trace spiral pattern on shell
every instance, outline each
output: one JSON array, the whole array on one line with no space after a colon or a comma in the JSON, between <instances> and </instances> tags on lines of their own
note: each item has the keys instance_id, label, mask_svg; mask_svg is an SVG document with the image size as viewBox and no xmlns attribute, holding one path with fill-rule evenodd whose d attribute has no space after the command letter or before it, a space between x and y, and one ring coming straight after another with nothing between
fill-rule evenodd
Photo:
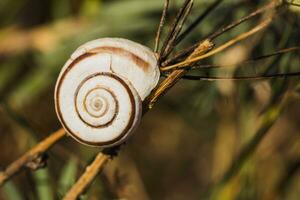
<instances>
[{"instance_id":1,"label":"spiral pattern on shell","mask_svg":"<svg viewBox=\"0 0 300 200\"><path fill-rule=\"evenodd\" d=\"M57 81L55 93L55 100L56 110L61 123L68 133L79 142L87 145L104 147L113 146L124 142L135 129L139 123L142 111L141 105L143 100L156 85L159 77L159 73L156 66L156 60L153 53L148 49L136 43L124 39L106 38L93 41L85 44L77 49L63 68Z\"/></svg>"}]
</instances>

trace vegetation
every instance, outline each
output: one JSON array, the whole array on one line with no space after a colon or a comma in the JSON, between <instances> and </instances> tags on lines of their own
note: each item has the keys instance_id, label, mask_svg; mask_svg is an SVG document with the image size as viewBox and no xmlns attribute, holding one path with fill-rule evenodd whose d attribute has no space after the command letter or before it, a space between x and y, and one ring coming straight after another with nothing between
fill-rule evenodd
<instances>
[{"instance_id":1,"label":"vegetation","mask_svg":"<svg viewBox=\"0 0 300 200\"><path fill-rule=\"evenodd\" d=\"M300 1L283 1L269 0L259 1L239 0L207 1L201 0L187 1L174 0L169 2L166 21L160 37L155 38L163 9L169 1L155 0L45 0L0 0L0 130L1 134L0 173L0 198L5 200L34 199L44 200L61 199L67 194L79 194L81 199L205 199L279 199L296 200L300 197L299 177L300 158L299 115L300 33ZM83 146L65 135L56 117L53 99L55 81L62 66L76 47L87 41L102 37L123 37L143 44L157 50L160 56L159 62L162 72L162 83L145 102L146 112L141 125L132 138L118 149L109 149L100 154L98 149ZM205 46L207 41L215 47ZM79 178L83 174L87 181ZM182 16L176 14L183 10Z\"/></svg>"}]
</instances>

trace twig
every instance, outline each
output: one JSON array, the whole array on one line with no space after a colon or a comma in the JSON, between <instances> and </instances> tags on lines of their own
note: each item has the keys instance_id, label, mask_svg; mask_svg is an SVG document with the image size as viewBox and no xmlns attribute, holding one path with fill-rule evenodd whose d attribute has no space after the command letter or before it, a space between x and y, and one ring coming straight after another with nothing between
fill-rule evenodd
<instances>
[{"instance_id":1,"label":"twig","mask_svg":"<svg viewBox=\"0 0 300 200\"><path fill-rule=\"evenodd\" d=\"M217 48L203 55L202 55L188 59L187 59L184 61L177 63L176 64L164 67L161 68L162 71L165 71L179 67L187 66L191 64L195 63L201 60L211 56L222 51L231 46L242 40L243 40L260 31L266 27L272 22L272 18L268 18L262 22L258 25L253 28L249 31L241 34L233 39L229 41Z\"/></svg>"},{"instance_id":2,"label":"twig","mask_svg":"<svg viewBox=\"0 0 300 200\"><path fill-rule=\"evenodd\" d=\"M63 199L64 200L76 200L85 190L92 182L97 174L103 169L104 165L108 160L110 157L107 155L102 153L98 153L96 157L90 165L86 167L86 169L79 179L72 187L68 192Z\"/></svg>"},{"instance_id":3,"label":"twig","mask_svg":"<svg viewBox=\"0 0 300 200\"><path fill-rule=\"evenodd\" d=\"M228 25L212 34L213 35L208 36L208 38L215 39L219 36L226 32L251 19L257 16L258 15L263 13L271 9L273 9L279 6L280 4L275 0L273 0L268 4L263 7L256 10L244 17ZM183 57L193 51L199 44L200 43L196 43L196 44L184 50L183 50L174 56L174 57L169 59L165 61L162 65L165 66L170 65L168 64L173 63L177 60Z\"/></svg>"},{"instance_id":4,"label":"twig","mask_svg":"<svg viewBox=\"0 0 300 200\"><path fill-rule=\"evenodd\" d=\"M246 67L247 65L248 64L261 60L275 56L291 52L300 50L300 46L297 46L293 47L285 48L269 54L259 56L249 59L246 60L234 65L229 64L227 65L207 64L203 65L195 65L192 67L188 67L190 70L205 69L224 68L227 68L234 67L234 68L241 65L241 67ZM179 67L175 69L186 68L184 67Z\"/></svg>"},{"instance_id":5,"label":"twig","mask_svg":"<svg viewBox=\"0 0 300 200\"><path fill-rule=\"evenodd\" d=\"M184 4L183 5L179 11L177 15L163 44L162 47L159 52L159 61L158 61L160 64L162 57L164 57L166 53L167 52L168 52L171 47L172 49L172 46L174 42L181 30L183 23L180 22L184 22L191 9L193 4L193 0L185 0Z\"/></svg>"},{"instance_id":6,"label":"twig","mask_svg":"<svg viewBox=\"0 0 300 200\"><path fill-rule=\"evenodd\" d=\"M216 76L204 76L190 75L186 75L182 77L183 79L192 80L206 80L210 81L215 80L255 80L268 79L277 78L296 77L300 77L300 72L289 72L287 73L282 73L270 74L266 74L251 76L234 76L230 77Z\"/></svg>"},{"instance_id":7,"label":"twig","mask_svg":"<svg viewBox=\"0 0 300 200\"><path fill-rule=\"evenodd\" d=\"M160 42L161 33L164 25L165 23L167 13L169 5L169 0L165 0L164 8L162 14L159 25L156 35L155 42L154 52L157 53L158 53L159 46Z\"/></svg>"},{"instance_id":8,"label":"twig","mask_svg":"<svg viewBox=\"0 0 300 200\"><path fill-rule=\"evenodd\" d=\"M191 0L183 14L181 19L178 23L176 28L166 47L164 53L160 55L161 57L160 61L164 61L166 57L170 56L169 55L172 51L176 45L176 41L178 37L178 36L182 29L184 24L187 19L187 18L191 12L193 5L193 0Z\"/></svg>"},{"instance_id":9,"label":"twig","mask_svg":"<svg viewBox=\"0 0 300 200\"><path fill-rule=\"evenodd\" d=\"M172 72L152 93L146 101L146 106L144 110L146 111L152 108L155 103L158 99L160 97L165 93L172 87L176 84L179 79L187 72L186 69L180 69L182 70L177 70ZM190 59L196 56L202 55L203 54L210 50L213 46L213 44L212 42L208 40L204 40L194 51L187 59Z\"/></svg>"},{"instance_id":10,"label":"twig","mask_svg":"<svg viewBox=\"0 0 300 200\"><path fill-rule=\"evenodd\" d=\"M215 0L208 8L204 10L204 12L199 15L186 29L183 33L180 34L176 40L176 44L180 43L183 39L195 29L213 10L217 8L219 4L223 2L225 0Z\"/></svg>"},{"instance_id":11,"label":"twig","mask_svg":"<svg viewBox=\"0 0 300 200\"><path fill-rule=\"evenodd\" d=\"M260 56L253 58L253 60L259 60L267 58L278 55L286 53L293 51L297 51L300 50L300 46L295 46L293 47L285 48L269 54ZM245 61L248 62L252 60L247 60L249 61Z\"/></svg>"},{"instance_id":12,"label":"twig","mask_svg":"<svg viewBox=\"0 0 300 200\"><path fill-rule=\"evenodd\" d=\"M0 172L0 186L1 186L10 178L14 175L21 170L26 167L31 163L36 161L37 160L50 148L65 135L65 131L63 129L59 129L59 130L53 133L30 150L18 159L9 165L5 170Z\"/></svg>"},{"instance_id":13,"label":"twig","mask_svg":"<svg viewBox=\"0 0 300 200\"><path fill-rule=\"evenodd\" d=\"M271 2L263 7L258 9L246 16L240 19L233 23L228 25L217 31L215 33L208 37L209 38L212 40L218 37L224 33L234 28L242 23L251 19L256 16L266 11L274 8L279 5L281 5L276 1L271 1Z\"/></svg>"}]
</instances>

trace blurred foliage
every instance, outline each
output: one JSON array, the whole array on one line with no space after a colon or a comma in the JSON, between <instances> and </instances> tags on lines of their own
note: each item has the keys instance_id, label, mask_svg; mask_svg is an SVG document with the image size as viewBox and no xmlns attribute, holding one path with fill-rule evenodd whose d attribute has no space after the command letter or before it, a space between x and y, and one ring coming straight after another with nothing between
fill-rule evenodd
<instances>
[{"instance_id":1,"label":"blurred foliage","mask_svg":"<svg viewBox=\"0 0 300 200\"><path fill-rule=\"evenodd\" d=\"M107 199L132 197L128 199L202 199L277 199L298 200L300 195L300 153L299 116L300 78L292 78L257 81L180 81L143 120L141 126L118 157L106 166L117 165L116 170L107 170L95 180L82 199ZM0 129L2 150L0 154L0 166L3 168L33 145L60 126L55 114L53 99L54 85L59 72L64 63L77 46L89 40L104 37L122 37L136 41L153 48L155 35L163 5L162 0L27 0L0 0ZM61 198L83 171L85 167L93 158L98 149L85 147L66 137L50 150L48 164L46 168L33 172L27 171L17 175L0 190L0 199L8 200L31 199L48 200ZM299 8L287 7L285 13L280 15L268 30L213 57L202 62L206 63L232 65L249 58L270 53L282 48L299 45L300 25ZM176 47L176 52L195 43L222 26L240 18L268 1L226 0L215 9L197 29L183 42ZM299 51L265 59L234 69L196 71L192 74L221 75L243 75L292 71L300 71ZM253 150L254 156L247 158L245 164L240 166L241 170L234 171L231 178L222 179L244 145L251 141L264 125L274 126L263 130L262 136ZM215 43L219 45L254 26L258 22L256 18L223 35ZM195 0L195 5L187 24L209 6L210 1ZM170 25L182 1L174 0L171 5L168 20ZM287 93L289 97L282 112L274 112L274 107L281 106L282 100ZM271 113L275 113L271 124L264 124L264 119ZM163 36L168 32L165 28Z\"/></svg>"}]
</instances>

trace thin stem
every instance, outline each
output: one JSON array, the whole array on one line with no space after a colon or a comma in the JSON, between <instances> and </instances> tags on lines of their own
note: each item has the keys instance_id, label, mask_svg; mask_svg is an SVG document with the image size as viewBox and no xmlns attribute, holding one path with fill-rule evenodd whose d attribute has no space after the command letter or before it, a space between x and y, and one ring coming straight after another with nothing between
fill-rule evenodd
<instances>
[{"instance_id":1,"label":"thin stem","mask_svg":"<svg viewBox=\"0 0 300 200\"><path fill-rule=\"evenodd\" d=\"M280 4L273 0L268 4L263 7L256 10L244 17L228 25L212 34L213 35L208 36L208 38L215 39L219 36L230 30L247 21L262 13L274 8L275 8L280 5ZM176 55L172 58L166 61L162 64L162 66L166 66L185 56L194 50L199 44L199 42L194 45L183 50Z\"/></svg>"},{"instance_id":2,"label":"thin stem","mask_svg":"<svg viewBox=\"0 0 300 200\"><path fill-rule=\"evenodd\" d=\"M296 77L300 77L300 72L290 72L286 73L268 74L257 75L255 76L234 76L230 77L218 76L202 76L190 75L186 75L182 77L183 79L192 80L206 80L210 81L217 80L257 80L266 79L279 78Z\"/></svg>"},{"instance_id":3,"label":"thin stem","mask_svg":"<svg viewBox=\"0 0 300 200\"><path fill-rule=\"evenodd\" d=\"M165 50L165 53L163 54L161 59L162 61L166 59L172 51L176 45L176 40L178 37L179 33L180 33L185 22L191 11L193 5L193 1L191 1L191 2L187 8L180 22L178 23L177 28L173 35L173 36L170 40L168 45L167 46Z\"/></svg>"},{"instance_id":4,"label":"thin stem","mask_svg":"<svg viewBox=\"0 0 300 200\"><path fill-rule=\"evenodd\" d=\"M218 53L235 44L240 41L245 39L256 33L260 31L270 24L272 22L272 18L268 18L262 22L249 31L241 34L235 38L229 41L217 48L207 53L206 54L191 58L192 59L187 59L184 61L177 63L176 64L164 67L161 68L162 71L165 71L179 67L186 67L191 64L193 64L200 61L201 60L209 57Z\"/></svg>"},{"instance_id":5,"label":"thin stem","mask_svg":"<svg viewBox=\"0 0 300 200\"><path fill-rule=\"evenodd\" d=\"M79 179L72 187L68 192L63 199L64 200L75 200L79 198L79 197L87 188L92 182L100 171L102 170L105 164L109 160L110 156L107 155L100 152L89 166L87 166L85 171L81 176Z\"/></svg>"},{"instance_id":6,"label":"thin stem","mask_svg":"<svg viewBox=\"0 0 300 200\"><path fill-rule=\"evenodd\" d=\"M229 67L233 68L238 66L241 65L245 67L248 66L245 64L253 63L253 62L269 58L275 56L294 51L300 50L300 46L297 46L293 47L285 48L269 54L263 55L246 60L239 63L235 65L217 65L213 64L199 65L195 65L191 67L189 65L188 67L182 66L175 68L176 70L178 69L187 68L191 70L207 69L220 68L229 68Z\"/></svg>"},{"instance_id":7,"label":"thin stem","mask_svg":"<svg viewBox=\"0 0 300 200\"><path fill-rule=\"evenodd\" d=\"M158 87L152 91L152 92L149 96L145 101L145 105L143 110L146 112L147 111L153 107L153 106L160 97L164 94L177 83L182 76L184 76L187 71L184 69L180 69L182 70L176 70L171 73L166 79L162 81ZM210 50L213 46L213 45L209 40L205 40L200 44L188 58L189 59L195 57L193 56L201 55L205 53Z\"/></svg>"},{"instance_id":8,"label":"thin stem","mask_svg":"<svg viewBox=\"0 0 300 200\"><path fill-rule=\"evenodd\" d=\"M268 54L256 57L252 59L244 61L247 62L255 61L271 57L282 54L294 51L300 50L300 46L294 46L296 47L291 47L282 49L277 51L270 54Z\"/></svg>"},{"instance_id":9,"label":"thin stem","mask_svg":"<svg viewBox=\"0 0 300 200\"><path fill-rule=\"evenodd\" d=\"M271 9L272 9L279 5L278 4L276 1L271 1L271 2L263 7L262 7L258 9L253 12L252 12L248 15L224 27L212 34L213 35L208 36L209 39L213 40L215 39L226 32L234 28L244 22L249 20L258 15L259 15L264 12Z\"/></svg>"},{"instance_id":10,"label":"thin stem","mask_svg":"<svg viewBox=\"0 0 300 200\"><path fill-rule=\"evenodd\" d=\"M1 186L10 178L18 172L20 171L31 163L37 161L39 157L40 157L50 148L57 142L66 134L64 130L63 129L59 129L59 130L53 133L30 150L18 159L11 163L5 170L0 172L0 186Z\"/></svg>"},{"instance_id":11,"label":"thin stem","mask_svg":"<svg viewBox=\"0 0 300 200\"><path fill-rule=\"evenodd\" d=\"M161 36L162 30L164 26L167 14L167 13L169 6L169 0L165 0L164 8L162 14L159 25L156 35L155 42L154 52L157 53L158 53L159 46L160 42L160 38Z\"/></svg>"},{"instance_id":12,"label":"thin stem","mask_svg":"<svg viewBox=\"0 0 300 200\"><path fill-rule=\"evenodd\" d=\"M186 0L181 8L178 13L175 19L173 24L170 29L169 33L159 53L159 58L161 58L165 53L168 48L170 48L171 44L177 36L176 33L178 34L178 26L180 22L186 14L185 15L187 8L189 11L188 7L192 8L191 7L193 3L193 0Z\"/></svg>"},{"instance_id":13,"label":"thin stem","mask_svg":"<svg viewBox=\"0 0 300 200\"><path fill-rule=\"evenodd\" d=\"M199 15L186 29L182 34L180 34L176 40L176 44L180 43L180 42L192 32L211 12L218 7L219 4L223 2L223 0L215 0L208 8L204 10L204 12Z\"/></svg>"}]
</instances>

